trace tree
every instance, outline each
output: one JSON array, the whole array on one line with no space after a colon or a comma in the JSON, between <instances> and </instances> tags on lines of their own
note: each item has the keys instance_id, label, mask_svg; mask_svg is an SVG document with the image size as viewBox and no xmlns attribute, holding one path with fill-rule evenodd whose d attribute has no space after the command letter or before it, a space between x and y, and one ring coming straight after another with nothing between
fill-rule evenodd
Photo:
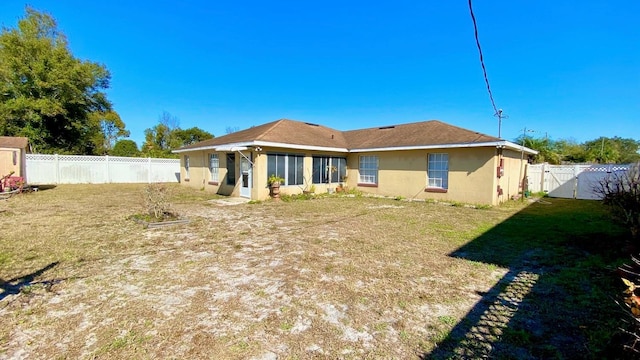
<instances>
[{"instance_id":1,"label":"tree","mask_svg":"<svg viewBox=\"0 0 640 360\"><path fill-rule=\"evenodd\" d=\"M145 129L145 141L142 147L142 151L148 156L153 157L176 157L171 152L171 150L178 147L178 143L174 135L174 130L178 128L179 120L178 118L165 111L160 115L158 124L151 128Z\"/></svg>"},{"instance_id":2,"label":"tree","mask_svg":"<svg viewBox=\"0 0 640 360\"><path fill-rule=\"evenodd\" d=\"M578 163L582 163L586 162L586 154L582 145L578 143L573 139L562 139L555 142L555 148L561 158L561 162Z\"/></svg>"},{"instance_id":3,"label":"tree","mask_svg":"<svg viewBox=\"0 0 640 360\"><path fill-rule=\"evenodd\" d=\"M118 140L123 137L128 137L131 133L125 129L125 125L118 114L112 111L105 113L98 112L90 114L90 119L93 126L99 128L99 131L96 131L93 137L94 144L96 148L96 153L103 155L108 154Z\"/></svg>"},{"instance_id":4,"label":"tree","mask_svg":"<svg viewBox=\"0 0 640 360\"><path fill-rule=\"evenodd\" d=\"M180 146L184 146L196 143L205 140L215 137L212 134L197 127L193 127L191 128L183 130L179 128L175 130L175 137L180 141Z\"/></svg>"},{"instance_id":5,"label":"tree","mask_svg":"<svg viewBox=\"0 0 640 360\"><path fill-rule=\"evenodd\" d=\"M524 146L538 151L538 153L534 158L534 162L538 163L542 163L546 162L552 164L560 164L561 158L557 151L556 151L554 142L546 137L542 138L525 137L521 136L514 140L517 144L523 144Z\"/></svg>"},{"instance_id":6,"label":"tree","mask_svg":"<svg viewBox=\"0 0 640 360\"><path fill-rule=\"evenodd\" d=\"M109 154L113 156L132 157L137 157L141 154L139 150L135 141L127 139L123 139L118 141L117 141L109 153Z\"/></svg>"},{"instance_id":7,"label":"tree","mask_svg":"<svg viewBox=\"0 0 640 360\"><path fill-rule=\"evenodd\" d=\"M153 127L145 130L145 141L142 147L142 151L146 156L155 157L179 157L171 151L179 148L183 146L192 144L204 140L214 137L213 135L199 128L194 127L184 130L179 127L179 119L165 111L159 118L159 122Z\"/></svg>"},{"instance_id":8,"label":"tree","mask_svg":"<svg viewBox=\"0 0 640 360\"><path fill-rule=\"evenodd\" d=\"M640 154L638 154L638 150L640 150L640 142L629 138L625 138L615 137L611 138L605 137L601 137L594 140L588 141L584 143L587 161L591 162L606 163L629 163L640 160Z\"/></svg>"},{"instance_id":9,"label":"tree","mask_svg":"<svg viewBox=\"0 0 640 360\"><path fill-rule=\"evenodd\" d=\"M104 92L109 86L110 75L105 66L94 62L79 60L70 52L66 37L58 31L55 20L49 15L27 7L25 17L19 20L17 28L3 28L0 34L0 135L13 136L27 136L37 152L52 153L75 153L86 154L101 153L105 143L95 144L102 130L97 119L113 122L118 129L124 131L124 125L114 111Z\"/></svg>"}]
</instances>

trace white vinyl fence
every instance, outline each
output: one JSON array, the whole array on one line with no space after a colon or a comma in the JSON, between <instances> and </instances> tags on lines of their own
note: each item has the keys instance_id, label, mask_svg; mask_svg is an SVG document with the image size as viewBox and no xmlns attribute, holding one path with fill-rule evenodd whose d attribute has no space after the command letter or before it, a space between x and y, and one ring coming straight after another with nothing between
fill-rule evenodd
<instances>
[{"instance_id":1,"label":"white vinyl fence","mask_svg":"<svg viewBox=\"0 0 640 360\"><path fill-rule=\"evenodd\" d=\"M26 154L26 163L27 183L34 185L51 184L130 183L179 182L180 170L180 159L139 158L104 156L62 155Z\"/></svg>"},{"instance_id":2,"label":"white vinyl fence","mask_svg":"<svg viewBox=\"0 0 640 360\"><path fill-rule=\"evenodd\" d=\"M543 191L552 197L584 199L599 199L602 197L594 191L599 182L605 178L611 173L621 171L627 171L631 165L559 165L537 164L535 165L528 165L527 171L528 181L527 180L528 188L531 192L539 192Z\"/></svg>"}]
</instances>

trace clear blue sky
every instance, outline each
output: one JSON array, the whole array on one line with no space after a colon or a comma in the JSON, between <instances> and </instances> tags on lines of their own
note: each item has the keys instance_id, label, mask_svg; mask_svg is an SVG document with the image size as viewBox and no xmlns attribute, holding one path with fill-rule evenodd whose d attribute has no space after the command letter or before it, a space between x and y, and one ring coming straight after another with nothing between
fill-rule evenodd
<instances>
[{"instance_id":1,"label":"clear blue sky","mask_svg":"<svg viewBox=\"0 0 640 360\"><path fill-rule=\"evenodd\" d=\"M466 0L450 1L184 1L79 1L29 0L31 7L50 13L67 36L74 56L105 64L113 76L108 95L139 146L142 142L144 129L154 126L163 110L179 118L181 128L197 126L220 137L227 127L245 128L282 118L314 122L342 130L436 119L497 137L498 127L484 83ZM510 118L503 122L502 137L512 141L525 127L538 132L530 135L574 139L580 142L603 136L640 137L640 2L636 0L497 1L475 0L474 7L487 68L496 103ZM12 28L24 14L25 2L6 0L0 1L0 24Z\"/></svg>"}]
</instances>

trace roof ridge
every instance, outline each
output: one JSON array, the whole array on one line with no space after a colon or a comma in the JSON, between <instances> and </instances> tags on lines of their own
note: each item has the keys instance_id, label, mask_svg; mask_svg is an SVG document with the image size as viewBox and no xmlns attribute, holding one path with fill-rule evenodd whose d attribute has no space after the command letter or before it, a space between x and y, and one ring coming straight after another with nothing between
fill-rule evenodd
<instances>
[{"instance_id":1,"label":"roof ridge","mask_svg":"<svg viewBox=\"0 0 640 360\"><path fill-rule=\"evenodd\" d=\"M269 128L264 131L260 132L262 133L256 137L256 140L262 139L269 133L274 130L285 121L292 121L287 119L282 118L273 122L272 123L272 124Z\"/></svg>"},{"instance_id":2,"label":"roof ridge","mask_svg":"<svg viewBox=\"0 0 640 360\"><path fill-rule=\"evenodd\" d=\"M368 130L373 130L383 128L390 128L404 126L417 124L424 123L438 122L443 124L447 124L439 120L433 119L430 120L416 121L415 122L407 123L400 123L388 125L375 126L373 127L355 129L343 131L343 133L359 131Z\"/></svg>"}]
</instances>

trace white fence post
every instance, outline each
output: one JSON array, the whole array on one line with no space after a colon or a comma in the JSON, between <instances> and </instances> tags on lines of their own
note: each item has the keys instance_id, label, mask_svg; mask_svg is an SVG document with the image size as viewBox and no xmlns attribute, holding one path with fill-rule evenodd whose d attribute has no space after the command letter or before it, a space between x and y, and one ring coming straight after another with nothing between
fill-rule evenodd
<instances>
[{"instance_id":1,"label":"white fence post","mask_svg":"<svg viewBox=\"0 0 640 360\"><path fill-rule=\"evenodd\" d=\"M110 183L110 172L109 161L109 157L107 154L105 157L105 183Z\"/></svg>"},{"instance_id":2,"label":"white fence post","mask_svg":"<svg viewBox=\"0 0 640 360\"><path fill-rule=\"evenodd\" d=\"M151 157L149 157L147 161L147 165L148 173L147 171L148 177L147 182L150 183L151 183Z\"/></svg>"},{"instance_id":3,"label":"white fence post","mask_svg":"<svg viewBox=\"0 0 640 360\"><path fill-rule=\"evenodd\" d=\"M60 182L60 172L59 155L57 154L54 155L55 173L55 184L59 184Z\"/></svg>"}]
</instances>

